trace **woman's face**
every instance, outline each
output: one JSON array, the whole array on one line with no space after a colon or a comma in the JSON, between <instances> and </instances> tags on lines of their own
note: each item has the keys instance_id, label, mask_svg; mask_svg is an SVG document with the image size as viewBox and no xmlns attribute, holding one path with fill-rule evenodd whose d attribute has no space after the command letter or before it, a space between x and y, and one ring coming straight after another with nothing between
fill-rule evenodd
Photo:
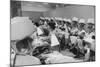
<instances>
[{"instance_id":1,"label":"woman's face","mask_svg":"<svg viewBox=\"0 0 100 67\"><path fill-rule=\"evenodd\" d=\"M72 27L77 27L78 23L76 21L72 21Z\"/></svg>"},{"instance_id":2,"label":"woman's face","mask_svg":"<svg viewBox=\"0 0 100 67\"><path fill-rule=\"evenodd\" d=\"M87 32L90 32L88 33L93 32L93 28L94 29L92 24L87 24L86 28Z\"/></svg>"},{"instance_id":3,"label":"woman's face","mask_svg":"<svg viewBox=\"0 0 100 67\"><path fill-rule=\"evenodd\" d=\"M78 26L79 30L84 30L85 24L81 23L79 23Z\"/></svg>"},{"instance_id":4,"label":"woman's face","mask_svg":"<svg viewBox=\"0 0 100 67\"><path fill-rule=\"evenodd\" d=\"M40 20L40 25L43 25L44 22Z\"/></svg>"}]
</instances>

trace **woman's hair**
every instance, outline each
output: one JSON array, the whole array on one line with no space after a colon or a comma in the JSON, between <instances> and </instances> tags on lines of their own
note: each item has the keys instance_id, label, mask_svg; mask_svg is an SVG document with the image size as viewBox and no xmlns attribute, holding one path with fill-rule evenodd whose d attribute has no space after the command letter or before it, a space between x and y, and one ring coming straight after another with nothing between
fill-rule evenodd
<instances>
[{"instance_id":1,"label":"woman's hair","mask_svg":"<svg viewBox=\"0 0 100 67\"><path fill-rule=\"evenodd\" d=\"M44 28L43 29L44 35L47 36L49 35L49 30L48 30Z\"/></svg>"},{"instance_id":2,"label":"woman's hair","mask_svg":"<svg viewBox=\"0 0 100 67\"><path fill-rule=\"evenodd\" d=\"M56 28L55 23L50 22L50 23L47 24L50 26L50 28L54 30Z\"/></svg>"},{"instance_id":3,"label":"woman's hair","mask_svg":"<svg viewBox=\"0 0 100 67\"><path fill-rule=\"evenodd\" d=\"M93 34L92 39L95 39L95 35L94 36Z\"/></svg>"},{"instance_id":4,"label":"woman's hair","mask_svg":"<svg viewBox=\"0 0 100 67\"><path fill-rule=\"evenodd\" d=\"M40 26L38 22L33 23L38 27Z\"/></svg>"}]
</instances>

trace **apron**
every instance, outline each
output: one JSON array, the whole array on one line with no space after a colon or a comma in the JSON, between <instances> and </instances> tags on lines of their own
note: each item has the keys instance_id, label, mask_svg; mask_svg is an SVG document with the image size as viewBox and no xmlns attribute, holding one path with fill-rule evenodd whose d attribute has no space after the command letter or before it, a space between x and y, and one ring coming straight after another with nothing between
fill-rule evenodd
<instances>
[{"instance_id":1,"label":"apron","mask_svg":"<svg viewBox=\"0 0 100 67\"><path fill-rule=\"evenodd\" d=\"M43 34L43 30L42 32L41 28L38 27L37 30L38 35L42 35Z\"/></svg>"},{"instance_id":2,"label":"apron","mask_svg":"<svg viewBox=\"0 0 100 67\"><path fill-rule=\"evenodd\" d=\"M51 34L51 46L55 46L59 44L59 42L55 34Z\"/></svg>"},{"instance_id":3,"label":"apron","mask_svg":"<svg viewBox=\"0 0 100 67\"><path fill-rule=\"evenodd\" d=\"M76 34L78 31L78 29L76 28L72 29L71 32L72 34Z\"/></svg>"},{"instance_id":4,"label":"apron","mask_svg":"<svg viewBox=\"0 0 100 67\"><path fill-rule=\"evenodd\" d=\"M85 40L84 41L88 42L89 44L89 48L94 51L95 51L95 40L91 39L93 38L88 37L83 39Z\"/></svg>"},{"instance_id":5,"label":"apron","mask_svg":"<svg viewBox=\"0 0 100 67\"><path fill-rule=\"evenodd\" d=\"M76 44L77 42L77 37L75 36L70 36L71 42L72 44Z\"/></svg>"}]
</instances>

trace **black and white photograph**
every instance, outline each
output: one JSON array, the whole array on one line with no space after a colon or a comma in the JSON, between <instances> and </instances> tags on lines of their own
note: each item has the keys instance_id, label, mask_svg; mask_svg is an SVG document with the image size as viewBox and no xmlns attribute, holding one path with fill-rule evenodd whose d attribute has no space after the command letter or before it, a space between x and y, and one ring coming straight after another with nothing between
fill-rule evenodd
<instances>
[{"instance_id":1,"label":"black and white photograph","mask_svg":"<svg viewBox=\"0 0 100 67\"><path fill-rule=\"evenodd\" d=\"M96 47L95 38L96 37L95 32L95 23L96 25L95 16L95 6L93 5L86 5L76 4L60 3L44 2L28 1L14 0L10 0L10 67L30 66L41 65L60 64L74 63L85 62L94 62L95 60L95 51Z\"/></svg>"}]
</instances>

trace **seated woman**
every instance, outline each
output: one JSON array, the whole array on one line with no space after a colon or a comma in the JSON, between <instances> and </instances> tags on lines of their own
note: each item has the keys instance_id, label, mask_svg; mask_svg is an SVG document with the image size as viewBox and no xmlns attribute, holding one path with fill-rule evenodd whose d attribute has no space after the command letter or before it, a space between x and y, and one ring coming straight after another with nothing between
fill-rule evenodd
<instances>
[{"instance_id":1,"label":"seated woman","mask_svg":"<svg viewBox=\"0 0 100 67\"><path fill-rule=\"evenodd\" d=\"M32 44L33 49L32 54L34 56L38 56L42 53L48 53L50 50L50 45L49 32L48 30L42 27L43 28L41 28L43 33L40 35L39 36L37 31L37 36L33 39Z\"/></svg>"},{"instance_id":2,"label":"seated woman","mask_svg":"<svg viewBox=\"0 0 100 67\"><path fill-rule=\"evenodd\" d=\"M31 56L30 54L31 50L31 45L30 44L32 41L32 39L28 37L24 39L19 41L16 43L16 47L18 51L15 58L15 66L19 66L30 65L34 65L41 64L40 59L36 58L35 56Z\"/></svg>"}]
</instances>

